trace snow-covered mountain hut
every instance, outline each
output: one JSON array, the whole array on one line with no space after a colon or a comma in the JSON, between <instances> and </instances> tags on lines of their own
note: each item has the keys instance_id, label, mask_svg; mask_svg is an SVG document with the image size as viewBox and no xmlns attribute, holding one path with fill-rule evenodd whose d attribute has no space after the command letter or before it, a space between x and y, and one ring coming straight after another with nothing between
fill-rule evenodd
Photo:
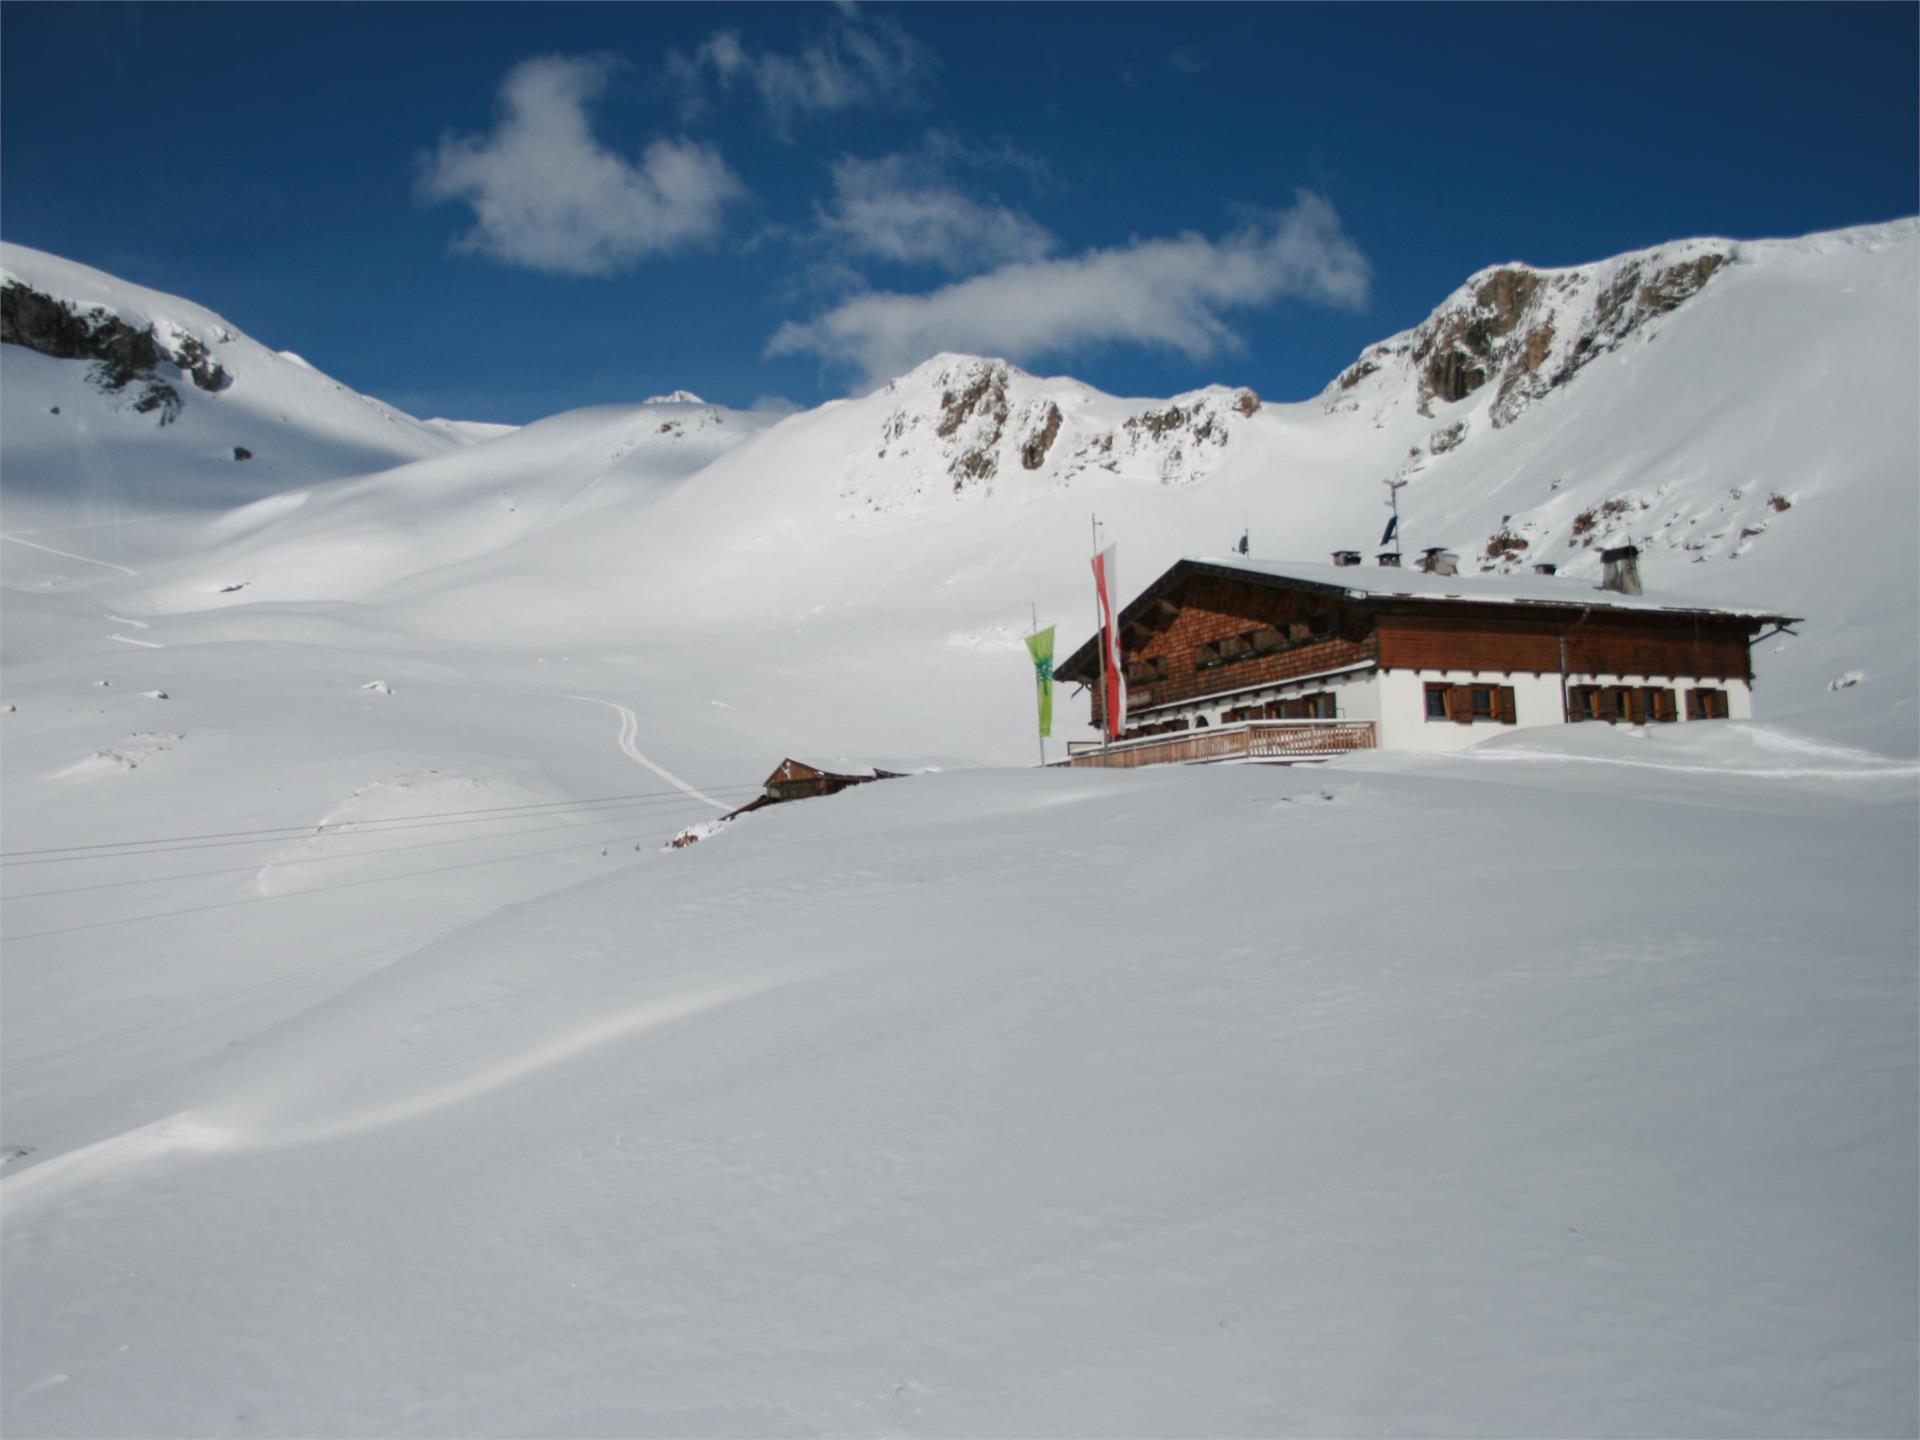
<instances>
[{"instance_id":1,"label":"snow-covered mountain hut","mask_svg":"<svg viewBox=\"0 0 1920 1440\"><path fill-rule=\"evenodd\" d=\"M1761 633L1794 623L1794 617L1639 592L1635 550L1607 553L1605 582L1598 586L1541 572L1525 577L1447 574L1451 555L1427 556L1419 570L1359 566L1354 552L1337 552L1334 564L1183 558L1150 585L1117 616L1126 692L1123 729L1108 745L1078 741L1069 746L1072 764L1128 766L1191 761L1312 759L1359 749L1457 750L1510 728L1595 720L1636 724L1752 716L1751 646ZM1094 726L1104 724L1098 635L1057 666L1056 677L1091 689Z\"/></svg>"},{"instance_id":2,"label":"snow-covered mountain hut","mask_svg":"<svg viewBox=\"0 0 1920 1440\"><path fill-rule=\"evenodd\" d=\"M852 764L844 761L809 761L790 757L783 760L765 783L765 798L774 803L833 794L851 786L888 778L902 778L898 773L872 766Z\"/></svg>"}]
</instances>

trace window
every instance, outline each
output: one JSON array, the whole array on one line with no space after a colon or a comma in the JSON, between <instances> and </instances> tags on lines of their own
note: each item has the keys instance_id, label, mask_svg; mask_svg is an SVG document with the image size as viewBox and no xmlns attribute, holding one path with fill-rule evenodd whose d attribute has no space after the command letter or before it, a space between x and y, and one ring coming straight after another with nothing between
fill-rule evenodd
<instances>
[{"instance_id":1,"label":"window","mask_svg":"<svg viewBox=\"0 0 1920 1440\"><path fill-rule=\"evenodd\" d=\"M1665 723L1677 720L1674 691L1664 686L1585 686L1573 686L1568 693L1568 719L1574 722L1594 720L1616 723L1623 721L1630 724Z\"/></svg>"},{"instance_id":2,"label":"window","mask_svg":"<svg viewBox=\"0 0 1920 1440\"><path fill-rule=\"evenodd\" d=\"M1288 643L1285 635L1277 628L1267 627L1254 631L1251 638L1253 648L1256 654L1266 654L1275 652L1286 648Z\"/></svg>"},{"instance_id":3,"label":"window","mask_svg":"<svg viewBox=\"0 0 1920 1440\"><path fill-rule=\"evenodd\" d=\"M1128 662L1126 669L1126 678L1129 685L1141 685L1150 684L1166 678L1166 659L1157 657L1149 659L1134 659Z\"/></svg>"},{"instance_id":4,"label":"window","mask_svg":"<svg viewBox=\"0 0 1920 1440\"><path fill-rule=\"evenodd\" d=\"M1332 692L1323 691L1306 695L1291 697L1275 703L1271 708L1275 711L1277 718L1294 719L1329 719L1335 717L1335 698Z\"/></svg>"},{"instance_id":5,"label":"window","mask_svg":"<svg viewBox=\"0 0 1920 1440\"><path fill-rule=\"evenodd\" d=\"M1688 720L1705 719L1729 719L1728 694L1724 689L1696 687L1687 691L1687 716Z\"/></svg>"},{"instance_id":6,"label":"window","mask_svg":"<svg viewBox=\"0 0 1920 1440\"><path fill-rule=\"evenodd\" d=\"M1217 642L1197 645L1194 652L1194 668L1203 670L1217 667L1221 662L1221 653Z\"/></svg>"},{"instance_id":7,"label":"window","mask_svg":"<svg viewBox=\"0 0 1920 1440\"><path fill-rule=\"evenodd\" d=\"M1424 691L1425 718L1429 721L1447 721L1467 725L1482 721L1512 725L1518 723L1515 687L1492 685L1455 685L1443 683L1428 683Z\"/></svg>"}]
</instances>

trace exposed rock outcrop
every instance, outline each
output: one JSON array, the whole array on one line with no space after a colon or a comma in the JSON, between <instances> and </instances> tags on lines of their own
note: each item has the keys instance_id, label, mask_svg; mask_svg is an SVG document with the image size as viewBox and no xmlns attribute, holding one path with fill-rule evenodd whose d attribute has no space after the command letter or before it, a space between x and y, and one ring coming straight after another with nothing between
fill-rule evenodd
<instances>
[{"instance_id":1,"label":"exposed rock outcrop","mask_svg":"<svg viewBox=\"0 0 1920 1440\"><path fill-rule=\"evenodd\" d=\"M1091 470L1181 486L1206 479L1235 429L1248 424L1262 406L1252 389L1213 387L1138 409L1071 382L1037 379L1001 360L949 354L937 356L887 385L885 393L895 398L883 422L872 458L886 467L864 476L849 475L839 492L857 515L923 501L935 494L990 496L996 485L1024 473L1049 487L1064 487Z\"/></svg>"},{"instance_id":2,"label":"exposed rock outcrop","mask_svg":"<svg viewBox=\"0 0 1920 1440\"><path fill-rule=\"evenodd\" d=\"M171 348L159 341L151 325L138 328L97 305L80 314L68 303L14 280L0 287L0 342L20 345L56 359L90 360L95 363L89 379L104 393L125 398L137 413L156 414L162 426L176 418L183 404L179 391L159 370L168 365L201 390L213 393L228 387L231 377L198 337L182 332L174 336Z\"/></svg>"},{"instance_id":3,"label":"exposed rock outcrop","mask_svg":"<svg viewBox=\"0 0 1920 1440\"><path fill-rule=\"evenodd\" d=\"M1514 422L1532 403L1570 382L1586 365L1695 296L1731 257L1730 248L1718 242L1695 240L1591 267L1547 272L1517 263L1481 272L1415 329L1369 348L1328 387L1325 406L1330 412L1359 409L1361 383L1377 375L1390 388L1402 374L1409 379L1420 414L1433 415L1435 406L1458 403L1494 385L1488 419L1495 430ZM1435 444L1433 455L1450 447Z\"/></svg>"},{"instance_id":4,"label":"exposed rock outcrop","mask_svg":"<svg viewBox=\"0 0 1920 1440\"><path fill-rule=\"evenodd\" d=\"M1063 420L1062 413L1057 404L1048 401L1043 417L1038 428L1031 432L1021 447L1021 460L1024 469L1037 470L1044 462L1047 454L1059 434Z\"/></svg>"}]
</instances>

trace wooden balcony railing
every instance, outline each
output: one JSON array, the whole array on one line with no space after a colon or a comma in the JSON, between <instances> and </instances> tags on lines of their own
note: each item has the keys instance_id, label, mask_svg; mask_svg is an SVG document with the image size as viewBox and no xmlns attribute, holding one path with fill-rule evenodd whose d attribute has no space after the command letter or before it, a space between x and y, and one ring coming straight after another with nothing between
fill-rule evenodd
<instances>
[{"instance_id":1,"label":"wooden balcony railing","mask_svg":"<svg viewBox=\"0 0 1920 1440\"><path fill-rule=\"evenodd\" d=\"M1375 724L1368 720L1305 720L1261 721L1118 741L1104 748L1097 742L1069 742L1068 765L1130 768L1149 765L1205 763L1239 760L1301 760L1322 759L1352 751L1376 748Z\"/></svg>"}]
</instances>

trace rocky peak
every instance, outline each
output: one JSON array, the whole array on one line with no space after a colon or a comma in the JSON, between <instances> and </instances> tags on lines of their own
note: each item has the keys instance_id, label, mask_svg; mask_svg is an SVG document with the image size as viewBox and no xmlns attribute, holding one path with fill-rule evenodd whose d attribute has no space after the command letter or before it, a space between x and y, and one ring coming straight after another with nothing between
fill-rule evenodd
<instances>
[{"instance_id":1,"label":"rocky peak","mask_svg":"<svg viewBox=\"0 0 1920 1440\"><path fill-rule=\"evenodd\" d=\"M1731 256L1731 246L1716 241L1688 241L1588 267L1551 272L1516 263L1480 272L1415 329L1370 348L1328 388L1328 410L1358 408L1357 390L1368 378L1387 370L1411 382L1420 414L1432 417L1435 405L1456 404L1494 385L1488 421L1496 429L1512 423L1529 405L1569 382L1586 365L1696 295Z\"/></svg>"},{"instance_id":2,"label":"rocky peak","mask_svg":"<svg viewBox=\"0 0 1920 1440\"><path fill-rule=\"evenodd\" d=\"M1071 382L1040 380L1003 360L942 354L889 383L881 393L894 401L882 424L876 458L913 475L910 495L930 490L929 461L951 493L990 492L995 481L1028 472L1050 484L1063 485L1089 470L1135 475L1167 484L1186 484L1204 478L1236 429L1262 408L1253 390L1213 387L1128 412L1128 404ZM849 484L848 497L879 505L878 485ZM898 483L885 488L897 499Z\"/></svg>"}]
</instances>

